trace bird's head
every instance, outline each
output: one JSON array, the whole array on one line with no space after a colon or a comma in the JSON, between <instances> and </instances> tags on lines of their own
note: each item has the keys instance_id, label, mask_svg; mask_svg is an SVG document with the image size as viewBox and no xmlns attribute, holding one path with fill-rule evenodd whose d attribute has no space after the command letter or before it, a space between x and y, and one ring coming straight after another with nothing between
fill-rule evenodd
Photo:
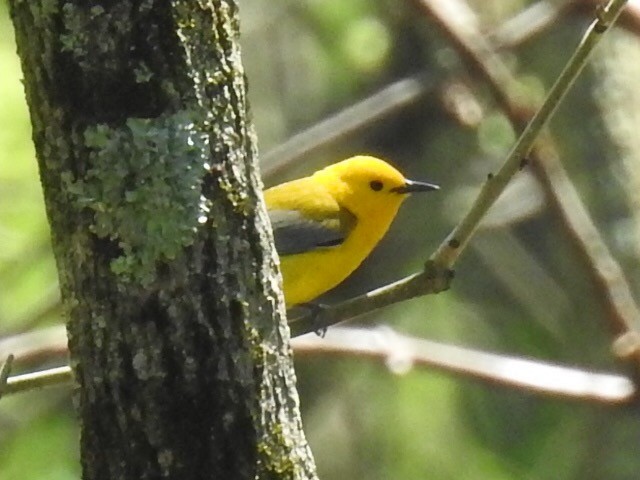
<instances>
[{"instance_id":1,"label":"bird's head","mask_svg":"<svg viewBox=\"0 0 640 480\"><path fill-rule=\"evenodd\" d=\"M381 159L369 156L356 156L332 165L316 173L321 178L327 181L323 182L341 204L359 218L364 218L374 216L382 217L386 215L393 217L404 199L411 193L438 190L438 186L430 183L408 180L396 169Z\"/></svg>"}]
</instances>

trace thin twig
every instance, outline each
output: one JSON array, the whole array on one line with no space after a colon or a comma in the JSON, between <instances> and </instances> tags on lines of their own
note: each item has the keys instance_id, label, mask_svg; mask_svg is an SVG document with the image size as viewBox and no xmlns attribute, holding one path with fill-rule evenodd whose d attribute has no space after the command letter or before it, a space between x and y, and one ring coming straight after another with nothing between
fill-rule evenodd
<instances>
[{"instance_id":1,"label":"thin twig","mask_svg":"<svg viewBox=\"0 0 640 480\"><path fill-rule=\"evenodd\" d=\"M321 311L316 315L307 314L298 318L290 319L291 338L311 332L320 331L332 326L384 307L423 295L442 292L448 289L452 278L452 272L448 270L439 270L435 264L430 263L423 272L407 276L393 283L379 288L337 304L323 307Z\"/></svg>"},{"instance_id":2,"label":"thin twig","mask_svg":"<svg viewBox=\"0 0 640 480\"><path fill-rule=\"evenodd\" d=\"M9 377L3 394L12 394L46 387L55 386L71 382L73 378L72 370L70 366L63 366L30 373Z\"/></svg>"}]
</instances>

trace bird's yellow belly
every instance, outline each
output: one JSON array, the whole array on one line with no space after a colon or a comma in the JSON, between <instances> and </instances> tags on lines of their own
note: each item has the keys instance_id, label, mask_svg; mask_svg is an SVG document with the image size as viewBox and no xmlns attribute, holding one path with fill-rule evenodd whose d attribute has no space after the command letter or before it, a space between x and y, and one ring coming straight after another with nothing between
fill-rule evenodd
<instances>
[{"instance_id":1,"label":"bird's yellow belly","mask_svg":"<svg viewBox=\"0 0 640 480\"><path fill-rule=\"evenodd\" d=\"M348 277L360 264L371 250L353 252L346 243L338 247L330 248L294 255L285 256L281 258L281 269L283 277L283 287L287 306L308 302L336 286Z\"/></svg>"}]
</instances>

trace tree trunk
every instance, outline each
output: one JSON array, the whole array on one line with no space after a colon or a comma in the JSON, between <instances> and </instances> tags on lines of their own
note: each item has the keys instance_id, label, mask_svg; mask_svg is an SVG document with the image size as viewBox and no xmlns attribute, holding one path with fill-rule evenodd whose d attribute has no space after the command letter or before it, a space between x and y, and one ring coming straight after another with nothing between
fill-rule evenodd
<instances>
[{"instance_id":1,"label":"tree trunk","mask_svg":"<svg viewBox=\"0 0 640 480\"><path fill-rule=\"evenodd\" d=\"M264 207L259 195L255 142L248 117L245 84L239 51L237 6L232 0L174 1L159 0L99 2L30 0L10 1L56 260L68 321L69 347L77 381L76 401L81 423L81 456L84 479L212 478L231 479L315 478L315 467L302 431L284 311Z\"/></svg>"}]
</instances>

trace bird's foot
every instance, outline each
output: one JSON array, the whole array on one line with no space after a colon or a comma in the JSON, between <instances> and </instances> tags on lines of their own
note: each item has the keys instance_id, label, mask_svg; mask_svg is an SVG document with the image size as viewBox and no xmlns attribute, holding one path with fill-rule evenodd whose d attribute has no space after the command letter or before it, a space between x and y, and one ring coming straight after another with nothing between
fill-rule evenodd
<instances>
[{"instance_id":1,"label":"bird's foot","mask_svg":"<svg viewBox=\"0 0 640 480\"><path fill-rule=\"evenodd\" d=\"M319 337L324 338L328 329L328 326L324 320L325 315L328 308L328 305L320 303L308 302L296 305L306 310L311 320L313 326L313 330Z\"/></svg>"}]
</instances>

